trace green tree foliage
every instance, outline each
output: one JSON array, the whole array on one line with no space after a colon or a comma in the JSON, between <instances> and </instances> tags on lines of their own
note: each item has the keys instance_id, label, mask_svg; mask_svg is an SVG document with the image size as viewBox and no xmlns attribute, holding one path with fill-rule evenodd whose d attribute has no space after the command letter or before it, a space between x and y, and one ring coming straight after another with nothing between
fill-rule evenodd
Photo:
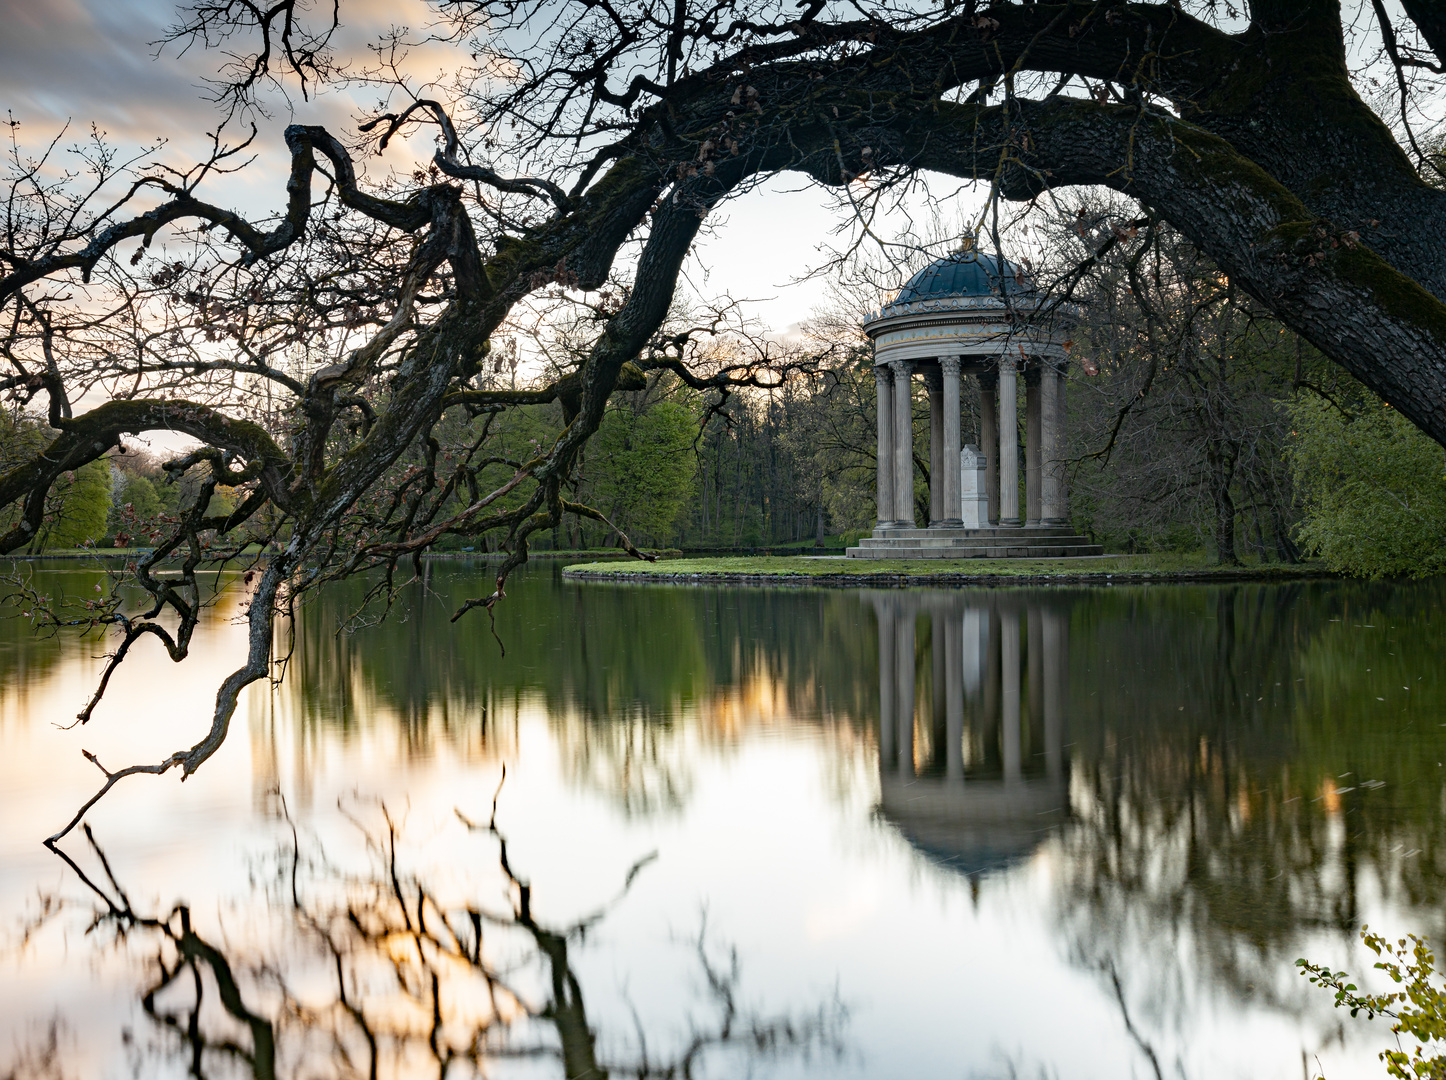
<instances>
[{"instance_id":1,"label":"green tree foliage","mask_svg":"<svg viewBox=\"0 0 1446 1080\"><path fill-rule=\"evenodd\" d=\"M656 542L667 539L695 487L696 461L692 451L697 422L690 408L676 400L661 400L645 408L620 407L609 411L589 449L588 459L593 497L613 521L633 538Z\"/></svg>"},{"instance_id":2,"label":"green tree foliage","mask_svg":"<svg viewBox=\"0 0 1446 1080\"><path fill-rule=\"evenodd\" d=\"M102 458L90 462L75 471L62 474L46 498L44 523L31 549L47 548L52 549L78 547L97 541L104 536L111 505L110 462ZM51 436L43 423L32 417L21 413L0 415L0 472L42 448ZM0 513L0 528L9 528L19 522L23 509L21 505L13 504Z\"/></svg>"},{"instance_id":3,"label":"green tree foliage","mask_svg":"<svg viewBox=\"0 0 1446 1080\"><path fill-rule=\"evenodd\" d=\"M148 476L136 474L123 474L108 518L107 529L117 546L126 546L134 541L138 533L143 530L166 510L154 481Z\"/></svg>"},{"instance_id":4,"label":"green tree foliage","mask_svg":"<svg viewBox=\"0 0 1446 1080\"><path fill-rule=\"evenodd\" d=\"M1305 518L1297 530L1301 541L1317 550L1331 569L1359 576L1423 576L1446 571L1446 451L1395 411L1371 396L1357 413L1349 414L1318 398L1303 398L1288 408L1293 432L1287 451L1296 489L1305 506Z\"/></svg>"},{"instance_id":5,"label":"green tree foliage","mask_svg":"<svg viewBox=\"0 0 1446 1080\"><path fill-rule=\"evenodd\" d=\"M105 459L96 459L60 479L52 491L53 516L48 529L42 536L43 547L50 549L76 548L95 543L104 536L111 507L110 463Z\"/></svg>"},{"instance_id":6,"label":"green tree foliage","mask_svg":"<svg viewBox=\"0 0 1446 1080\"><path fill-rule=\"evenodd\" d=\"M0 411L0 473L23 462L45 445L44 434L39 424L23 414L15 415ZM12 505L6 510L14 510Z\"/></svg>"},{"instance_id":7,"label":"green tree foliage","mask_svg":"<svg viewBox=\"0 0 1446 1080\"><path fill-rule=\"evenodd\" d=\"M194 499L199 479L199 469L193 469L177 481L172 479L162 467L162 459L143 448L131 445L124 448L124 452L111 458L114 479L112 505L106 529L117 546L145 545L157 542L183 502Z\"/></svg>"},{"instance_id":8,"label":"green tree foliage","mask_svg":"<svg viewBox=\"0 0 1446 1080\"><path fill-rule=\"evenodd\" d=\"M235 489L227 486L218 486L207 505L206 512L208 516L216 516L229 515L234 512L237 502Z\"/></svg>"},{"instance_id":9,"label":"green tree foliage","mask_svg":"<svg viewBox=\"0 0 1446 1080\"><path fill-rule=\"evenodd\" d=\"M129 504L138 517L148 519L160 514L164 507L154 484L149 478L142 476L134 476L127 480L121 489L117 501L121 505Z\"/></svg>"},{"instance_id":10,"label":"green tree foliage","mask_svg":"<svg viewBox=\"0 0 1446 1080\"><path fill-rule=\"evenodd\" d=\"M1345 971L1338 971L1301 959L1296 962L1312 983L1335 992L1335 1006L1349 1009L1353 1017L1364 1011L1370 1020L1379 1015L1393 1019L1392 1032L1398 1036L1408 1034L1420 1041L1409 1054L1399 1047L1382 1051L1379 1057L1386 1065L1388 1075L1399 1080L1441 1080L1446 1077L1446 1053L1430 1054L1429 1043L1446 1044L1446 998L1428 941L1411 933L1393 943L1363 926L1360 939L1380 959L1373 965L1401 989L1379 993L1362 993Z\"/></svg>"}]
</instances>

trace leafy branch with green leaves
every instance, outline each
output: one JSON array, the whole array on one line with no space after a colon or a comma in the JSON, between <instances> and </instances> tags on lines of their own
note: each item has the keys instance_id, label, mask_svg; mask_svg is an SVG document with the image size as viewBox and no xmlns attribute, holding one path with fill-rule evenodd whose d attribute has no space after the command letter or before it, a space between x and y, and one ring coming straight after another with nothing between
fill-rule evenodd
<instances>
[{"instance_id":1,"label":"leafy branch with green leaves","mask_svg":"<svg viewBox=\"0 0 1446 1080\"><path fill-rule=\"evenodd\" d=\"M1392 942L1363 926L1360 934L1363 944L1380 958L1373 966L1384 972L1399 989L1378 993L1362 992L1346 973L1299 958L1297 965L1313 984L1335 992L1335 1006L1349 1009L1353 1018L1363 1012L1370 1021L1381 1015L1394 1021L1391 1030L1397 1037L1397 1048L1382 1051L1379 1056L1386 1065L1388 1075L1399 1080L1443 1080L1446 1076L1446 989L1427 938L1409 934ZM1420 1041L1409 1054L1403 1047L1399 1037L1406 1033Z\"/></svg>"}]
</instances>

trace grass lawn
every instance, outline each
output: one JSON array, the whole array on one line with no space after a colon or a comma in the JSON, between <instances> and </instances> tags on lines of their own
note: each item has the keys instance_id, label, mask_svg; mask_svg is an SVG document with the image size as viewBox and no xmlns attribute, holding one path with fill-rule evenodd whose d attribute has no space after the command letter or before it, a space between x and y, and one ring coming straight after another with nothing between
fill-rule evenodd
<instances>
[{"instance_id":1,"label":"grass lawn","mask_svg":"<svg viewBox=\"0 0 1446 1080\"><path fill-rule=\"evenodd\" d=\"M53 559L132 558L150 554L153 549L148 547L144 548L129 547L125 548L65 548L47 549L33 553L21 551L12 552L0 558L36 560Z\"/></svg>"},{"instance_id":2,"label":"grass lawn","mask_svg":"<svg viewBox=\"0 0 1446 1080\"><path fill-rule=\"evenodd\" d=\"M631 580L694 578L807 580L812 578L823 579L917 578L929 580L1022 579L1035 578L1097 580L1101 578L1231 578L1325 576L1327 572L1317 564L1288 565L1273 563L1229 567L1213 563L1204 552L1102 556L1085 558L919 560L885 560L775 556L671 559L650 564L637 561L573 564L565 568L564 575L589 578L600 577Z\"/></svg>"},{"instance_id":3,"label":"grass lawn","mask_svg":"<svg viewBox=\"0 0 1446 1080\"><path fill-rule=\"evenodd\" d=\"M0 558L32 560L59 559L69 560L135 558L150 554L153 549L149 547L109 548L96 547L92 548L63 548L47 549L37 553L13 552ZM565 551L532 551L529 556L531 560L549 560L564 559L575 561L582 559L598 560L623 559L632 561L625 551L613 547ZM502 559L506 553L453 550L426 552L425 558L448 559ZM677 549L653 549L642 549L661 558L672 558L682 553ZM168 561L181 561L188 553L184 547L173 553ZM258 544L249 544L241 556L255 555L260 551Z\"/></svg>"},{"instance_id":4,"label":"grass lawn","mask_svg":"<svg viewBox=\"0 0 1446 1080\"><path fill-rule=\"evenodd\" d=\"M564 558L574 560L581 558L602 559L631 559L627 552L618 548L595 548L568 550L529 550L529 560L547 559L551 560ZM438 558L502 559L508 553L499 551L487 552L460 549L434 550L425 553L424 558ZM678 548L653 548L639 548L649 554L666 558L672 558L682 553Z\"/></svg>"}]
</instances>

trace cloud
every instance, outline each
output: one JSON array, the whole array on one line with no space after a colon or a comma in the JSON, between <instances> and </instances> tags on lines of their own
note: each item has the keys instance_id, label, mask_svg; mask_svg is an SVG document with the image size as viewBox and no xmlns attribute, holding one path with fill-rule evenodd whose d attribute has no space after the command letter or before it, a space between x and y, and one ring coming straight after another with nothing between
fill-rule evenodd
<instances>
[{"instance_id":1,"label":"cloud","mask_svg":"<svg viewBox=\"0 0 1446 1080\"><path fill-rule=\"evenodd\" d=\"M210 147L208 135L221 119L206 84L223 58L214 50L155 45L178 16L171 0L0 0L0 103L20 124L18 136L27 152L35 153L68 124L67 142L84 140L93 122L122 150L146 146L160 138L168 142L160 160L182 169L202 157ZM353 132L355 116L376 104L375 88L359 93L329 90L309 101L274 94L266 101L271 120L257 118L259 135L253 147L260 159L240 177L217 181L206 194L251 215L281 209L288 161L281 130L290 122L321 124L342 136ZM345 22L337 43L349 55L365 57L365 45L393 25L409 22L421 26L431 16L422 0L360 0L342 7ZM410 170L418 154L431 153L428 145L419 145L412 154L401 142L388 156L387 166ZM431 73L444 58L433 48L421 51L408 66L412 74ZM243 137L247 128L235 124L227 130L233 142Z\"/></svg>"},{"instance_id":2,"label":"cloud","mask_svg":"<svg viewBox=\"0 0 1446 1080\"><path fill-rule=\"evenodd\" d=\"M216 51L154 46L177 17L174 0L0 0L0 109L9 109L21 124L18 133L24 147L33 154L69 122L69 140L84 139L93 121L123 150L147 146L159 137L168 140L160 160L183 169L204 156L219 116L204 85L222 59ZM816 247L839 221L828 194L784 177L728 205L734 223L699 241L695 268L704 293L769 298L750 307L770 325L788 327L824 299L821 281L795 282L822 258ZM272 120L258 120L257 160L239 175L208 180L201 197L237 210L254 220L283 209L288 161L281 130L290 122L319 124L344 137L354 132L355 117L377 108L378 86L326 91L310 101L271 98ZM341 54L368 60L366 45L396 24L425 27L435 16L424 0L352 0L342 5L343 29L336 43ZM431 130L419 126L406 140L396 140L382 159L366 155L357 162L361 169L383 174L392 169L406 174L431 155ZM418 86L471 58L462 46L433 42L414 50L404 71ZM245 133L235 126L227 132L233 142Z\"/></svg>"},{"instance_id":3,"label":"cloud","mask_svg":"<svg viewBox=\"0 0 1446 1080\"><path fill-rule=\"evenodd\" d=\"M180 65L154 61L151 43L160 36L174 11L168 3L144 0L121 4L82 0L50 0L39 4L22 0L0 0L0 18L7 29L0 51L0 101L22 122L54 130L68 121L82 125L96 122L122 140L149 141L190 111L193 119L210 113L195 88L201 76L194 59Z\"/></svg>"}]
</instances>

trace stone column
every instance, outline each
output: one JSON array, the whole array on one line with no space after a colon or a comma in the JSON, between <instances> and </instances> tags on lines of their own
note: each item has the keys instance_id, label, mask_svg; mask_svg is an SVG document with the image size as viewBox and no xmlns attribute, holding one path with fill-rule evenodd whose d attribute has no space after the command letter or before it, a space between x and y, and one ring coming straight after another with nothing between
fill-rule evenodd
<instances>
[{"instance_id":1,"label":"stone column","mask_svg":"<svg viewBox=\"0 0 1446 1080\"><path fill-rule=\"evenodd\" d=\"M1052 359L1045 362L1042 374L1041 443L1042 447L1041 524L1048 526L1061 526L1068 524L1067 494L1065 465L1066 383L1063 371Z\"/></svg>"},{"instance_id":2,"label":"stone column","mask_svg":"<svg viewBox=\"0 0 1446 1080\"><path fill-rule=\"evenodd\" d=\"M895 616L895 657L896 723L898 762L897 770L900 777L912 778L914 774L915 665L915 615L912 607L905 603L900 603Z\"/></svg>"},{"instance_id":3,"label":"stone column","mask_svg":"<svg viewBox=\"0 0 1446 1080\"><path fill-rule=\"evenodd\" d=\"M944 414L942 378L938 367L925 367L923 372L927 389L930 413L930 435L929 526L937 525L946 517L944 487L945 465L943 432Z\"/></svg>"},{"instance_id":4,"label":"stone column","mask_svg":"<svg viewBox=\"0 0 1446 1080\"><path fill-rule=\"evenodd\" d=\"M1036 527L1040 524L1041 510L1041 464L1042 460L1041 425L1041 374L1037 366L1033 366L1025 373L1026 395L1025 447L1026 513L1026 525Z\"/></svg>"},{"instance_id":5,"label":"stone column","mask_svg":"<svg viewBox=\"0 0 1446 1080\"><path fill-rule=\"evenodd\" d=\"M951 605L944 612L935 615L936 637L937 642L939 622L943 622L942 649L945 659L945 777L951 780L961 780L963 776L962 742L964 701L963 640L961 612Z\"/></svg>"},{"instance_id":6,"label":"stone column","mask_svg":"<svg viewBox=\"0 0 1446 1080\"><path fill-rule=\"evenodd\" d=\"M986 371L978 375L981 402L980 417L980 447L986 458L986 489L988 500L988 524L997 524L999 520L998 450L999 444L998 436L997 391L998 378L996 372Z\"/></svg>"},{"instance_id":7,"label":"stone column","mask_svg":"<svg viewBox=\"0 0 1446 1080\"><path fill-rule=\"evenodd\" d=\"M998 449L999 525L1007 527L1019 525L1017 417L1017 386L1015 360L1012 356L1004 355L999 358L998 387Z\"/></svg>"},{"instance_id":8,"label":"stone column","mask_svg":"<svg viewBox=\"0 0 1446 1080\"><path fill-rule=\"evenodd\" d=\"M894 375L894 422L893 426L894 446L894 520L898 527L915 528L913 492L912 375L913 365L905 361L891 362Z\"/></svg>"},{"instance_id":9,"label":"stone column","mask_svg":"<svg viewBox=\"0 0 1446 1080\"><path fill-rule=\"evenodd\" d=\"M875 366L876 388L877 464L876 472L877 510L878 526L885 527L894 521L893 481L894 477L893 454L893 376L886 366Z\"/></svg>"},{"instance_id":10,"label":"stone column","mask_svg":"<svg viewBox=\"0 0 1446 1080\"><path fill-rule=\"evenodd\" d=\"M1000 612L1001 660L1001 750L1005 783L1018 781L1022 775L1021 711L1020 678L1021 672L1018 610L1006 608Z\"/></svg>"},{"instance_id":11,"label":"stone column","mask_svg":"<svg viewBox=\"0 0 1446 1080\"><path fill-rule=\"evenodd\" d=\"M959 357L943 357L939 364L942 375L943 395L943 425L944 503L941 526L955 528L962 526L960 457L961 449L960 414L960 383L961 361Z\"/></svg>"}]
</instances>

